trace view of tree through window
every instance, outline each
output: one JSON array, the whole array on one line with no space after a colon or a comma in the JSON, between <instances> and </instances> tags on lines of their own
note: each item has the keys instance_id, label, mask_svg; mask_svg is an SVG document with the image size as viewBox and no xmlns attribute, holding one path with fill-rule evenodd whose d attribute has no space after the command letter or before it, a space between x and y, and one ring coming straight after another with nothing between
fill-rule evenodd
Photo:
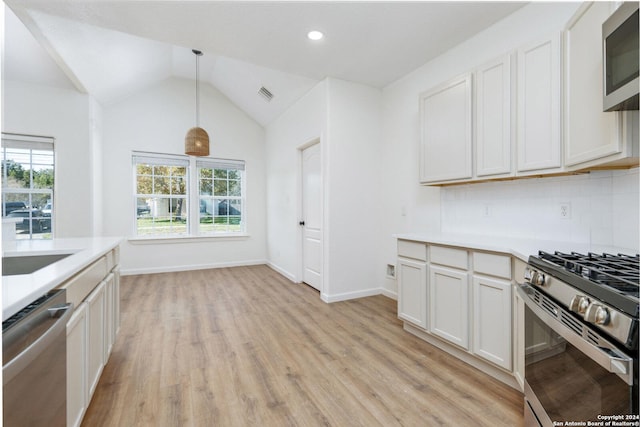
<instances>
[{"instance_id":1,"label":"view of tree through window","mask_svg":"<svg viewBox=\"0 0 640 427\"><path fill-rule=\"evenodd\" d=\"M243 189L244 162L240 161L144 153L138 152L133 154L133 160L135 171L135 191L136 209L135 213L136 235L143 237L158 236L175 237L193 235L235 234L244 232ZM198 189L192 194L189 187Z\"/></svg>"},{"instance_id":2,"label":"view of tree through window","mask_svg":"<svg viewBox=\"0 0 640 427\"><path fill-rule=\"evenodd\" d=\"M53 211L54 170L54 147L52 138L26 136L2 133L2 163L1 167L2 181L2 216L8 219L12 218L16 225L16 238L20 239L39 238L52 239Z\"/></svg>"},{"instance_id":3,"label":"view of tree through window","mask_svg":"<svg viewBox=\"0 0 640 427\"><path fill-rule=\"evenodd\" d=\"M188 165L156 164L143 162L136 164L136 208L137 222L136 226L138 235L188 234L188 204L187 199Z\"/></svg>"},{"instance_id":4,"label":"view of tree through window","mask_svg":"<svg viewBox=\"0 0 640 427\"><path fill-rule=\"evenodd\" d=\"M205 233L210 232L242 232L242 193L241 170L199 167L200 186L200 230Z\"/></svg>"}]
</instances>

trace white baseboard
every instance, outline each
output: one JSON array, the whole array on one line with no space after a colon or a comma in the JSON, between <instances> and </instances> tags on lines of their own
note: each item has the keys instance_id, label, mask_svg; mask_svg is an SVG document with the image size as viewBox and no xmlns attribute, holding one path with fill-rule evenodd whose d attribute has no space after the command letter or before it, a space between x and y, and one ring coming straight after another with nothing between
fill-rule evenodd
<instances>
[{"instance_id":1,"label":"white baseboard","mask_svg":"<svg viewBox=\"0 0 640 427\"><path fill-rule=\"evenodd\" d=\"M266 265L272 269L285 277L291 281L295 283L300 283L295 276L295 275L280 267L276 265L271 262L267 262Z\"/></svg>"},{"instance_id":2,"label":"white baseboard","mask_svg":"<svg viewBox=\"0 0 640 427\"><path fill-rule=\"evenodd\" d=\"M381 288L381 294L387 297L392 299L397 300L398 298L397 292L394 292L384 288Z\"/></svg>"},{"instance_id":3,"label":"white baseboard","mask_svg":"<svg viewBox=\"0 0 640 427\"><path fill-rule=\"evenodd\" d=\"M343 301L359 298L377 295L381 294L382 292L381 288L373 288L364 290L331 295L323 293L321 295L321 299L328 303Z\"/></svg>"},{"instance_id":4,"label":"white baseboard","mask_svg":"<svg viewBox=\"0 0 640 427\"><path fill-rule=\"evenodd\" d=\"M229 262L193 265L167 266L147 268L127 269L121 269L121 276L147 274L162 273L197 270L221 268L268 264L266 260L246 260L244 261Z\"/></svg>"}]
</instances>

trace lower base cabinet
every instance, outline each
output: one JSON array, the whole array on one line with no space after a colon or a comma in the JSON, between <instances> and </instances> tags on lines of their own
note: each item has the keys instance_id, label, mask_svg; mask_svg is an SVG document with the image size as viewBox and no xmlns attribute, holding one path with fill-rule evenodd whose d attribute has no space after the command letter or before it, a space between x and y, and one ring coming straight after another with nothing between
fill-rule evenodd
<instances>
[{"instance_id":1,"label":"lower base cabinet","mask_svg":"<svg viewBox=\"0 0 640 427\"><path fill-rule=\"evenodd\" d=\"M404 329L440 348L512 387L520 389L524 358L517 353L514 357L514 348L522 346L521 326L522 318L514 316L514 307L522 305L514 300L513 277L524 277L523 267L508 254L478 250L471 248L398 240L398 317L405 321ZM408 251L409 244L413 250Z\"/></svg>"},{"instance_id":2,"label":"lower base cabinet","mask_svg":"<svg viewBox=\"0 0 640 427\"><path fill-rule=\"evenodd\" d=\"M87 400L88 393L86 388L87 380L87 356L86 352L88 347L87 342L88 337L87 322L87 303L84 302L75 309L74 313L67 324L67 426L80 426L85 410L88 405Z\"/></svg>"},{"instance_id":3,"label":"lower base cabinet","mask_svg":"<svg viewBox=\"0 0 640 427\"><path fill-rule=\"evenodd\" d=\"M473 276L473 323L474 327L473 340L473 353L507 370L512 370L512 354L511 341L512 331L511 292L512 286L510 282L483 277Z\"/></svg>"},{"instance_id":4,"label":"lower base cabinet","mask_svg":"<svg viewBox=\"0 0 640 427\"><path fill-rule=\"evenodd\" d=\"M80 293L81 302L76 302L76 307L74 313L67 324L67 427L79 427L98 383L104 367L107 362L119 328L120 317L119 310L119 270L116 266L104 278L91 289L89 294L83 297ZM78 288L79 283L82 289L87 288L86 277L94 277L96 269L95 264L83 270L92 274L83 277L83 271L76 277L70 280L70 286ZM100 260L95 263L106 266L111 265ZM117 262L117 254L112 258Z\"/></svg>"},{"instance_id":5,"label":"lower base cabinet","mask_svg":"<svg viewBox=\"0 0 640 427\"><path fill-rule=\"evenodd\" d=\"M469 311L468 304L469 286L468 273L444 267L431 265L429 277L429 292L430 332L464 349L469 349L468 318Z\"/></svg>"},{"instance_id":6,"label":"lower base cabinet","mask_svg":"<svg viewBox=\"0 0 640 427\"><path fill-rule=\"evenodd\" d=\"M398 263L399 291L398 296L398 317L423 328L427 328L427 315L426 311L427 297L426 293L427 269L425 262L399 258Z\"/></svg>"}]
</instances>

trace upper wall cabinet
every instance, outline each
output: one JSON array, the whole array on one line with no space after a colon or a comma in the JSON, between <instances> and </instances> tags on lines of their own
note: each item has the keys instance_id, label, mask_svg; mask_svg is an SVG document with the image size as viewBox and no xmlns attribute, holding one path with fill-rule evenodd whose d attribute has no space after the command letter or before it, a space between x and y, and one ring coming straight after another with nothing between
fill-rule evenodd
<instances>
[{"instance_id":1,"label":"upper wall cabinet","mask_svg":"<svg viewBox=\"0 0 640 427\"><path fill-rule=\"evenodd\" d=\"M621 166L637 164L637 136L634 144L627 130L633 126L634 114L637 121L637 111L625 112L603 112L602 24L613 11L613 2L590 2L584 4L569 22L565 32L565 47L564 86L565 90L564 119L565 165L571 169L580 169L613 163Z\"/></svg>"},{"instance_id":2,"label":"upper wall cabinet","mask_svg":"<svg viewBox=\"0 0 640 427\"><path fill-rule=\"evenodd\" d=\"M420 155L420 182L425 183L470 179L472 175L472 77L470 73L454 79L420 95L421 140Z\"/></svg>"},{"instance_id":3,"label":"upper wall cabinet","mask_svg":"<svg viewBox=\"0 0 640 427\"><path fill-rule=\"evenodd\" d=\"M511 86L512 82L511 73L512 68L510 55L505 55L478 68L475 72L475 157L476 165L475 172L476 177L488 177L507 176L512 173L512 155L511 144L512 138L511 131L512 109L511 98L513 92Z\"/></svg>"},{"instance_id":4,"label":"upper wall cabinet","mask_svg":"<svg viewBox=\"0 0 640 427\"><path fill-rule=\"evenodd\" d=\"M561 37L559 33L549 38L521 47L518 51L518 99L517 104L518 130L517 134L518 170L519 174L534 173L550 169L558 170L562 167L561 147Z\"/></svg>"}]
</instances>

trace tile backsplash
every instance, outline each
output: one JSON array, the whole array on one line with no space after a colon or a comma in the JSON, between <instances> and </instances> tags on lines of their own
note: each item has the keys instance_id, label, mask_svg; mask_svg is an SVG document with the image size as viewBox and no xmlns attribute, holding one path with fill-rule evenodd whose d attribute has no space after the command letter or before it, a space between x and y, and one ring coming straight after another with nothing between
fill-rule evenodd
<instances>
[{"instance_id":1,"label":"tile backsplash","mask_svg":"<svg viewBox=\"0 0 640 427\"><path fill-rule=\"evenodd\" d=\"M614 171L600 171L570 176L526 179L443 187L441 193L441 226L443 232L478 234L576 242L620 247L640 251L640 177L638 168L628 170Z\"/></svg>"}]
</instances>

